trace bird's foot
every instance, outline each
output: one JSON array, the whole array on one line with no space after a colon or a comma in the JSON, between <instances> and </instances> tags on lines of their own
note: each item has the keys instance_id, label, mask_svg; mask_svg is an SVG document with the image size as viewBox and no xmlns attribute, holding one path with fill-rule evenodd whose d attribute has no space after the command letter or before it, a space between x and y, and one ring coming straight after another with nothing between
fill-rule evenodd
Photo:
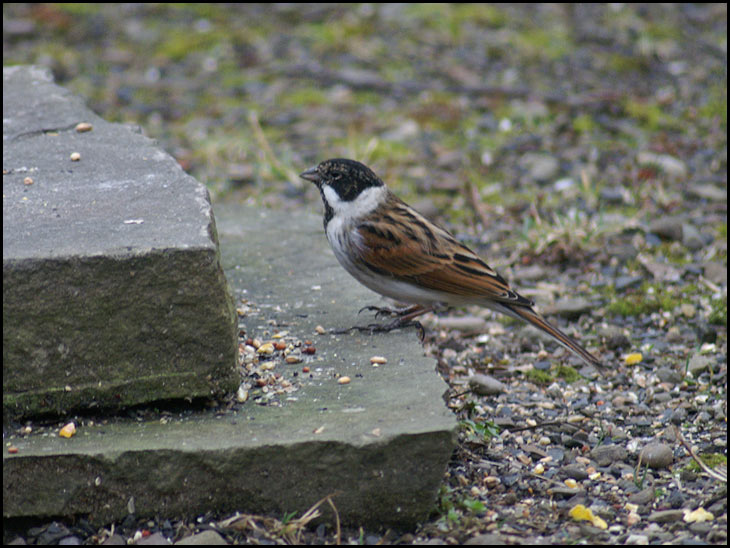
<instances>
[{"instance_id":1,"label":"bird's foot","mask_svg":"<svg viewBox=\"0 0 730 548\"><path fill-rule=\"evenodd\" d=\"M430 308L425 308L419 305L414 305L401 309L384 308L373 306L367 306L362 308L359 313L364 310L375 311L375 315L376 319L381 316L396 316L391 321L383 324L376 323L372 323L366 326L355 326L345 329L330 330L332 334L345 334L355 330L362 332L377 333L389 332L395 329L407 327L415 327L419 333L419 337L422 342L425 337L425 330L421 323L412 319L431 310Z\"/></svg>"},{"instance_id":2,"label":"bird's foot","mask_svg":"<svg viewBox=\"0 0 730 548\"><path fill-rule=\"evenodd\" d=\"M341 329L336 329L330 330L330 333L335 334L346 334L353 331L366 332L370 334L379 333L386 333L396 329L411 327L415 327L419 334L419 338L422 342L425 337L425 329L419 321L413 320L402 321L400 317L398 317L391 321L383 324L377 323L372 323L365 326L353 326L349 328Z\"/></svg>"},{"instance_id":3,"label":"bird's foot","mask_svg":"<svg viewBox=\"0 0 730 548\"><path fill-rule=\"evenodd\" d=\"M426 311L422 306L416 305L400 308L379 307L374 305L370 305L362 308L358 311L358 315L364 311L375 312L375 318L396 316L400 318L401 317L413 315L412 317L422 314Z\"/></svg>"}]
</instances>

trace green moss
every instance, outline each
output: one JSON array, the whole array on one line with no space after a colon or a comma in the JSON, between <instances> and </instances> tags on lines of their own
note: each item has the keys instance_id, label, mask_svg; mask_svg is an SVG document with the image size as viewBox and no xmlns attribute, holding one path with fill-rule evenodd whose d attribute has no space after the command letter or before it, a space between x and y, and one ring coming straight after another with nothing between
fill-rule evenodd
<instances>
[{"instance_id":1,"label":"green moss","mask_svg":"<svg viewBox=\"0 0 730 548\"><path fill-rule=\"evenodd\" d=\"M550 28L537 28L531 27L525 32L519 34L519 39L514 45L525 55L534 58L549 60L557 60L569 54L574 46L567 32L565 32L557 26L553 26Z\"/></svg>"},{"instance_id":2,"label":"green moss","mask_svg":"<svg viewBox=\"0 0 730 548\"><path fill-rule=\"evenodd\" d=\"M617 297L614 293L608 297L613 300L607 305L607 312L611 314L627 317L631 317L663 310L668 311L672 310L681 304L681 300L673 296L664 285L655 285L645 282L636 292Z\"/></svg>"},{"instance_id":3,"label":"green moss","mask_svg":"<svg viewBox=\"0 0 730 548\"><path fill-rule=\"evenodd\" d=\"M74 16L84 16L95 15L101 12L100 4L95 3L58 3L54 5L60 10Z\"/></svg>"},{"instance_id":4,"label":"green moss","mask_svg":"<svg viewBox=\"0 0 730 548\"><path fill-rule=\"evenodd\" d=\"M685 123L681 120L671 115L657 103L633 98L629 98L624 101L624 109L628 115L636 119L647 129L653 131L661 129L674 129L679 130L684 129Z\"/></svg>"},{"instance_id":5,"label":"green moss","mask_svg":"<svg viewBox=\"0 0 730 548\"><path fill-rule=\"evenodd\" d=\"M535 369L534 368L525 372L525 377L530 381L536 384L545 385L552 383L554 379L553 375L546 371Z\"/></svg>"},{"instance_id":6,"label":"green moss","mask_svg":"<svg viewBox=\"0 0 730 548\"><path fill-rule=\"evenodd\" d=\"M572 367L568 366L559 365L556 372L557 376L562 379L568 383L573 383L581 378L580 374Z\"/></svg>"},{"instance_id":7,"label":"green moss","mask_svg":"<svg viewBox=\"0 0 730 548\"><path fill-rule=\"evenodd\" d=\"M280 96L279 106L287 107L308 106L327 104L329 100L326 93L321 88L307 87L304 88L294 89Z\"/></svg>"},{"instance_id":8,"label":"green moss","mask_svg":"<svg viewBox=\"0 0 730 548\"><path fill-rule=\"evenodd\" d=\"M581 133L590 133L596 130L597 126L598 127L592 116L588 114L582 114L573 119L573 128L576 132Z\"/></svg>"},{"instance_id":9,"label":"green moss","mask_svg":"<svg viewBox=\"0 0 730 548\"><path fill-rule=\"evenodd\" d=\"M687 283L682 286L649 282L644 282L639 288L633 291L618 295L613 287L604 287L599 291L609 302L607 306L607 313L628 317L662 311L671 311L684 303L696 304L699 297L708 295L708 289L696 283ZM713 312L710 316L719 322L726 321L726 301L723 306L719 301L713 301Z\"/></svg>"},{"instance_id":10,"label":"green moss","mask_svg":"<svg viewBox=\"0 0 730 548\"><path fill-rule=\"evenodd\" d=\"M710 468L713 469L720 465L727 466L727 458L725 455L718 453L708 453L706 454L699 455L700 460ZM696 473L702 472L700 467L693 459L685 468Z\"/></svg>"},{"instance_id":11,"label":"green moss","mask_svg":"<svg viewBox=\"0 0 730 548\"><path fill-rule=\"evenodd\" d=\"M726 80L724 85L715 85L710 87L707 94L707 100L699 109L699 113L703 118L712 119L716 118L720 120L723 128L727 128L727 87Z\"/></svg>"},{"instance_id":12,"label":"green moss","mask_svg":"<svg viewBox=\"0 0 730 548\"><path fill-rule=\"evenodd\" d=\"M462 25L467 24L496 27L500 27L504 25L507 19L505 12L496 5L473 3L462 4L448 3L413 3L404 5L404 13L410 20L417 21L418 25L447 35L451 38L458 38L461 34Z\"/></svg>"},{"instance_id":13,"label":"green moss","mask_svg":"<svg viewBox=\"0 0 730 548\"><path fill-rule=\"evenodd\" d=\"M641 57L614 52L608 55L607 60L607 64L610 70L617 73L622 74L630 72L643 72L648 69L647 60Z\"/></svg>"}]
</instances>

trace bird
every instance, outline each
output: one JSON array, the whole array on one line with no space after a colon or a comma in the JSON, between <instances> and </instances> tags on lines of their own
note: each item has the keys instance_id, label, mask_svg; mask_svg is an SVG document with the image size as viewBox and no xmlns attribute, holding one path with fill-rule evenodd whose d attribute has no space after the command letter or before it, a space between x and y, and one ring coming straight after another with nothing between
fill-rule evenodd
<instances>
[{"instance_id":1,"label":"bird","mask_svg":"<svg viewBox=\"0 0 730 548\"><path fill-rule=\"evenodd\" d=\"M380 313L396 315L396 320L384 326L384 330L407 325L419 324L413 320L422 314L447 307L478 305L526 322L544 332L588 364L598 366L603 363L572 338L553 325L534 308L534 303L511 288L506 280L468 247L461 243L448 231L427 219L395 195L369 167L352 159L332 158L304 171L299 177L316 184L324 204L324 229L331 248L342 267L360 283L379 294L410 306L396 311L387 308L367 307Z\"/></svg>"}]
</instances>

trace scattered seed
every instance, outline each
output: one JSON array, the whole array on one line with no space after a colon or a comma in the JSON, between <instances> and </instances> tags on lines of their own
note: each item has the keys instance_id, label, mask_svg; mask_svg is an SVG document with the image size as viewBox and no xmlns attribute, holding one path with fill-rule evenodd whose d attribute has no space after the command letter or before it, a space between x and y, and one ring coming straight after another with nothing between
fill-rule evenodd
<instances>
[{"instance_id":1,"label":"scattered seed","mask_svg":"<svg viewBox=\"0 0 730 548\"><path fill-rule=\"evenodd\" d=\"M318 324L315 328L315 332L318 334L325 334L326 332L325 328L323 326L319 325Z\"/></svg>"},{"instance_id":2,"label":"scattered seed","mask_svg":"<svg viewBox=\"0 0 730 548\"><path fill-rule=\"evenodd\" d=\"M316 348L313 346L306 346L300 351L305 354L312 355L316 353Z\"/></svg>"},{"instance_id":3,"label":"scattered seed","mask_svg":"<svg viewBox=\"0 0 730 548\"><path fill-rule=\"evenodd\" d=\"M388 360L384 357L380 356L374 356L370 358L370 360L371 364L376 365L386 364Z\"/></svg>"},{"instance_id":4,"label":"scattered seed","mask_svg":"<svg viewBox=\"0 0 730 548\"><path fill-rule=\"evenodd\" d=\"M692 511L685 509L683 518L685 522L690 523L700 523L706 521L714 521L714 515L710 512L706 511L702 506Z\"/></svg>"},{"instance_id":5,"label":"scattered seed","mask_svg":"<svg viewBox=\"0 0 730 548\"><path fill-rule=\"evenodd\" d=\"M18 447L13 445L10 445L8 448L8 453L13 454L19 453L18 452Z\"/></svg>"},{"instance_id":6,"label":"scattered seed","mask_svg":"<svg viewBox=\"0 0 730 548\"><path fill-rule=\"evenodd\" d=\"M76 432L76 428L74 423L72 421L64 426L63 426L59 432L60 437L71 438Z\"/></svg>"},{"instance_id":7,"label":"scattered seed","mask_svg":"<svg viewBox=\"0 0 730 548\"><path fill-rule=\"evenodd\" d=\"M643 357L641 353L630 353L624 357L624 362L628 365L635 365L641 362L643 358Z\"/></svg>"},{"instance_id":8,"label":"scattered seed","mask_svg":"<svg viewBox=\"0 0 730 548\"><path fill-rule=\"evenodd\" d=\"M302 368L302 372L304 373L308 373L310 372L310 368L307 366L303 366Z\"/></svg>"},{"instance_id":9,"label":"scattered seed","mask_svg":"<svg viewBox=\"0 0 730 548\"><path fill-rule=\"evenodd\" d=\"M299 363L303 360L300 356L296 355L287 355L285 359L286 363L291 364L295 364Z\"/></svg>"},{"instance_id":10,"label":"scattered seed","mask_svg":"<svg viewBox=\"0 0 730 548\"><path fill-rule=\"evenodd\" d=\"M93 127L90 123L86 122L79 122L75 127L76 132L80 133L92 131Z\"/></svg>"},{"instance_id":11,"label":"scattered seed","mask_svg":"<svg viewBox=\"0 0 730 548\"><path fill-rule=\"evenodd\" d=\"M338 379L338 383L341 384L349 384L351 381L350 377L346 376L343 376Z\"/></svg>"},{"instance_id":12,"label":"scattered seed","mask_svg":"<svg viewBox=\"0 0 730 548\"><path fill-rule=\"evenodd\" d=\"M271 354L273 353L275 348L273 344L269 342L269 343L260 344L257 349L257 353L262 354Z\"/></svg>"},{"instance_id":13,"label":"scattered seed","mask_svg":"<svg viewBox=\"0 0 730 548\"><path fill-rule=\"evenodd\" d=\"M25 177L23 181L24 185L29 186L27 185L32 185L34 182L34 180L30 177Z\"/></svg>"},{"instance_id":14,"label":"scattered seed","mask_svg":"<svg viewBox=\"0 0 730 548\"><path fill-rule=\"evenodd\" d=\"M81 157L80 153L76 152L74 152L70 154L70 160L76 162L76 161L80 161Z\"/></svg>"}]
</instances>

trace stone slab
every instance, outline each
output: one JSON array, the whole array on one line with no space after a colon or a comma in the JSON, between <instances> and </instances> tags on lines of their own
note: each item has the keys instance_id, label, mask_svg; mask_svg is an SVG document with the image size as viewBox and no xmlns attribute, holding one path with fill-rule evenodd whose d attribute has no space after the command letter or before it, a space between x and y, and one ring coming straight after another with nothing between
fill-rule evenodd
<instances>
[{"instance_id":1,"label":"stone slab","mask_svg":"<svg viewBox=\"0 0 730 548\"><path fill-rule=\"evenodd\" d=\"M211 511L223 517L232 512L273 514L302 513L326 495L331 495L343 524L409 530L431 513L447 463L454 449L456 421L442 399L447 387L436 371L434 359L426 358L414 329L383 334L318 335L315 327L344 327L371 320L356 311L368 304L380 304L377 296L359 285L338 265L324 238L320 216L270 211L230 205L216 206L223 265L238 302L245 298L249 312L239 322L248 337L265 339L282 330L297 338L311 340L317 351L298 365L277 361L274 370L299 387L276 405L258 405L251 401L215 410L190 410L139 421L116 419L80 425L78 434L69 440L40 431L27 436L6 436L3 469L4 516L84 514L97 523L124 517L131 500L139 516L196 516ZM369 360L374 355L384 356L388 362L375 367ZM342 374L351 377L349 385L337 383ZM12 443L19 451L9 455L6 443ZM328 504L320 507L327 519Z\"/></svg>"},{"instance_id":2,"label":"stone slab","mask_svg":"<svg viewBox=\"0 0 730 548\"><path fill-rule=\"evenodd\" d=\"M237 345L235 312L220 264L215 224L207 191L152 141L127 126L109 123L92 113L79 98L54 83L48 71L37 67L17 66L3 69L3 419L121 407L168 399L204 397L236 389L239 379L235 369ZM93 130L84 133L74 130L79 122L91 123Z\"/></svg>"}]
</instances>

